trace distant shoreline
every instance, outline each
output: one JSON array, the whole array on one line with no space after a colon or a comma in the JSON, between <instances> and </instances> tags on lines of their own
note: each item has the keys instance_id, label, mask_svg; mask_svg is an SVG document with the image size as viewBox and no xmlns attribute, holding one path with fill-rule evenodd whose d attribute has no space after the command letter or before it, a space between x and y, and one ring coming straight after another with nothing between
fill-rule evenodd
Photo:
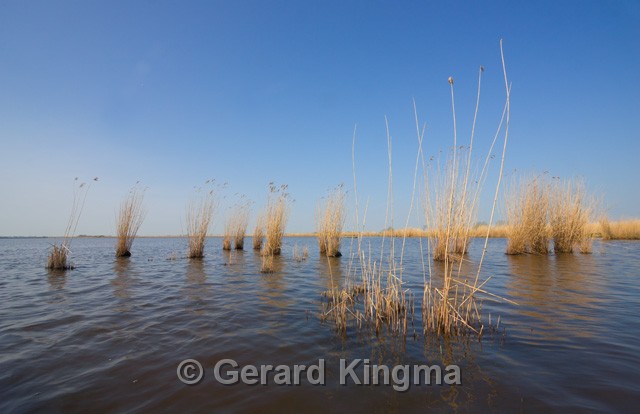
<instances>
[{"instance_id":1,"label":"distant shoreline","mask_svg":"<svg viewBox=\"0 0 640 414\"><path fill-rule=\"evenodd\" d=\"M591 223L588 230L593 239L624 240L640 240L640 219L633 219L631 220L625 220L613 221L609 223L610 228L604 238L601 223ZM366 237L390 237L425 238L429 237L429 232L425 230L414 228L402 229L379 231L375 232L371 231L360 232L348 231L342 233L342 237L347 238L354 238L359 236ZM483 238L487 236L490 238L508 238L509 232L509 226L502 224L494 226L489 230L487 225L478 225L470 230L469 237L474 238ZM58 239L63 238L63 236L0 236L0 239ZM313 232L306 233L288 233L283 237L290 237L313 238L317 237L317 233ZM187 235L175 235L147 236L141 235L136 237L142 239L146 238L150 239L161 238L187 238ZM116 235L78 235L73 238L100 238L117 239ZM225 235L211 235L207 238L223 238Z\"/></svg>"}]
</instances>

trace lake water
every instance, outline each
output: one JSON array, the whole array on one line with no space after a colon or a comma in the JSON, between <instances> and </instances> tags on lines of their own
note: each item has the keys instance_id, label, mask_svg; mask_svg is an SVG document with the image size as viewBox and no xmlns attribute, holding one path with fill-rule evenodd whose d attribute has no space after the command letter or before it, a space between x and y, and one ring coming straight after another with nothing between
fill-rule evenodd
<instances>
[{"instance_id":1,"label":"lake water","mask_svg":"<svg viewBox=\"0 0 640 414\"><path fill-rule=\"evenodd\" d=\"M114 239L75 239L72 244L74 271L50 272L44 269L51 239L0 239L0 412L163 412L167 411L232 412L413 412L424 411L631 412L640 402L640 242L596 242L592 255L504 256L505 239L490 239L482 276L492 276L485 289L517 303L483 301L483 316L501 324L498 331L478 339L444 341L422 336L419 307L424 274L419 239L408 239L403 260L405 285L415 293L417 317L407 337L380 336L350 327L346 336L338 334L331 323L321 321L322 293L348 276L350 239L343 241L344 258L335 259L320 258L313 238L286 238L282 257L276 259L274 274L260 274L260 256L253 251L223 253L220 238L208 239L205 260L187 260L185 239L136 239L131 259L117 260L113 257ZM417 385L401 393L389 385L357 385L352 381L340 385L339 362L366 358L379 365L459 365L461 385ZM312 385L303 377L302 385L221 385L215 378L214 365L227 357L241 365L311 365L325 360L325 385ZM204 378L198 385L185 385L177 377L178 364L189 357L198 360L205 370ZM473 240L468 258L473 263L479 261L483 240ZM309 246L309 259L300 262L293 260L293 247ZM375 252L381 239L367 239Z\"/></svg>"}]
</instances>

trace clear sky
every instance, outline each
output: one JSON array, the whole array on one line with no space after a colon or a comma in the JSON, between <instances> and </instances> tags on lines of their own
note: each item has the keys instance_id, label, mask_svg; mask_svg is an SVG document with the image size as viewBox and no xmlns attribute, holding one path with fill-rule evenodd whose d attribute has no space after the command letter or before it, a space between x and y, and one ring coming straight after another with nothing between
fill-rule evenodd
<instances>
[{"instance_id":1,"label":"clear sky","mask_svg":"<svg viewBox=\"0 0 640 414\"><path fill-rule=\"evenodd\" d=\"M213 230L218 234L237 192L255 201L254 212L265 203L268 182L286 183L294 200L287 232L314 230L315 205L328 189L342 183L352 191L351 139L357 123L356 164L360 200L368 200L367 229L378 230L384 226L387 179L386 115L393 140L395 227L404 222L409 204L417 146L412 99L416 101L420 122L426 122L425 155L435 155L452 145L452 118L448 76L454 76L459 139L468 140L476 94L478 66L485 67L476 139L479 151L486 150L500 119L505 94L500 61L499 38L503 38L512 95L511 127L506 169L585 178L591 190L603 197L612 218L640 217L640 2L634 1L252 1L0 1L0 235L58 235L63 232L71 206L74 177L101 179L91 187L78 229L79 234L114 234L115 211L130 187L139 179L149 187L146 196L147 217L141 235L179 234L184 232L185 207L196 186L211 178L228 183ZM484 195L479 220L488 218L488 195ZM493 192L496 163L484 192ZM353 192L348 207L353 212Z\"/></svg>"}]
</instances>

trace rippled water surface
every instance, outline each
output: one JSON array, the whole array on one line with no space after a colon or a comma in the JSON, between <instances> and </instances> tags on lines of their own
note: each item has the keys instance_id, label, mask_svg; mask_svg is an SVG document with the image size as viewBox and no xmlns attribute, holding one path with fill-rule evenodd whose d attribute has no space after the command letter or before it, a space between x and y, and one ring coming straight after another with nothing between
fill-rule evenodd
<instances>
[{"instance_id":1,"label":"rippled water surface","mask_svg":"<svg viewBox=\"0 0 640 414\"><path fill-rule=\"evenodd\" d=\"M166 411L237 412L414 412L427 410L565 412L633 412L640 400L640 242L596 242L593 255L504 256L505 240L491 240L483 269L487 290L517 303L483 301L483 318L500 319L499 331L478 340L437 341L422 337L419 316L406 338L381 337L349 328L346 337L339 335L330 323L321 321L322 293L348 276L350 255L330 260L318 257L314 238L287 238L282 257L275 261L275 274L260 274L260 256L252 251L223 253L220 239L209 239L205 260L185 260L185 239L136 239L131 259L117 260L113 257L114 239L75 239L72 246L75 270L53 273L43 269L51 239L0 239L0 412L162 412ZM338 379L339 361L367 358L374 363L392 366L399 364L460 365L462 385L420 385L399 393L389 386L340 385ZM224 385L215 382L212 367L224 357L236 360L240 365L317 364L319 359L325 359L326 385ZM406 286L414 291L419 309L424 272L419 240L408 239L403 263ZM176 370L180 360L195 358L204 366L205 376L200 384L189 386L178 381ZM293 260L293 246L309 246L310 258L300 262ZM474 240L468 259L478 262L483 242ZM380 239L369 239L373 251L379 250ZM348 239L342 251L350 250Z\"/></svg>"}]
</instances>

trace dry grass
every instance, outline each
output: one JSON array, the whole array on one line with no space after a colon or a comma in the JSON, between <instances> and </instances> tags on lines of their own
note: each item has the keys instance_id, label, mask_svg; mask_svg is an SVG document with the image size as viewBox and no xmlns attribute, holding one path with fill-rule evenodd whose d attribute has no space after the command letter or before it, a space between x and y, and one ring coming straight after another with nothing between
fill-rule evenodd
<instances>
[{"instance_id":1,"label":"dry grass","mask_svg":"<svg viewBox=\"0 0 640 414\"><path fill-rule=\"evenodd\" d=\"M128 195L121 205L117 219L117 226L116 230L117 236L116 253L116 257L127 257L131 256L131 248L138 231L144 220L145 212L142 206L145 190L136 185L130 191Z\"/></svg>"},{"instance_id":2,"label":"dry grass","mask_svg":"<svg viewBox=\"0 0 640 414\"><path fill-rule=\"evenodd\" d=\"M483 289L486 281L480 281L480 275L493 220L504 168L505 155L508 139L510 111L510 92L503 57L503 66L506 94L505 109L491 147L477 176L471 174L471 156L476 117L474 116L471 139L466 156L461 160L455 130L455 106L453 106L454 122L454 147L444 175L437 177L435 191L435 205L431 205L427 199L425 215L430 236L429 253L436 263L427 260L429 280L425 269L425 278L422 302L423 331L425 335L447 336L474 333L481 337L484 327L481 321L480 305L477 299L479 294L500 299ZM357 327L372 326L378 335L385 326L389 332L405 335L413 324L414 307L411 292L403 283L403 266L404 242L398 259L395 252L395 237L385 244L387 234L383 234L382 247L379 257L362 247L364 233L360 232L357 237L357 262L350 265L350 277L344 288L334 287L324 295L329 299L322 314L324 320L333 320L338 330L345 334L353 322ZM474 221L477 202L494 146L502 131L504 137L502 155L491 213L491 219L486 228L483 252L474 274L469 272L469 261L459 260L466 250ZM389 179L387 213L393 220L391 150L388 128ZM422 156L423 129L421 134L416 110L416 127L419 145L411 207L414 200L418 161ZM356 218L358 218L358 201L354 162L354 189L356 204ZM478 102L480 94L480 80L483 68L481 68L478 84ZM434 267L440 269L435 282L436 274L431 272ZM453 105L453 81L450 77L451 92ZM388 234L395 235L392 222ZM422 236L424 232L420 230L413 233ZM405 235L413 232L405 230Z\"/></svg>"},{"instance_id":3,"label":"dry grass","mask_svg":"<svg viewBox=\"0 0 640 414\"><path fill-rule=\"evenodd\" d=\"M204 189L198 189L198 195L187 205L187 226L188 248L188 258L200 258L204 257L204 251L206 239L213 216L215 208L215 193L213 189L208 190Z\"/></svg>"},{"instance_id":4,"label":"dry grass","mask_svg":"<svg viewBox=\"0 0 640 414\"><path fill-rule=\"evenodd\" d=\"M640 240L640 219L623 220L619 221L611 222L605 217L599 221L599 229L600 237L604 240Z\"/></svg>"},{"instance_id":5,"label":"dry grass","mask_svg":"<svg viewBox=\"0 0 640 414\"><path fill-rule=\"evenodd\" d=\"M509 234L510 228L507 224L501 224L493 225L490 227L486 224L477 224L470 230L470 237L475 238L483 238L487 237L492 238L507 238Z\"/></svg>"},{"instance_id":6,"label":"dry grass","mask_svg":"<svg viewBox=\"0 0 640 414\"><path fill-rule=\"evenodd\" d=\"M433 253L433 260L439 261L452 260L459 260L467 251L470 238L471 223L475 222L474 218L475 210L470 194L471 190L461 177L470 166L461 165L458 153L461 148L454 148L443 177L437 180L434 187L435 195L435 206L427 211L433 216L427 219L432 226L429 232Z\"/></svg>"},{"instance_id":7,"label":"dry grass","mask_svg":"<svg viewBox=\"0 0 640 414\"><path fill-rule=\"evenodd\" d=\"M460 145L457 138L457 131L453 77L449 78L453 119L453 145L443 173L437 172L431 185L434 192L434 205L430 206L427 198L426 222L430 230L430 240L433 260L438 261L460 260L467 252L472 225L475 221L478 199L489 159L476 177L473 161L474 136L480 96L480 89L481 79L484 68L479 69L477 101L474 114L470 140L468 145Z\"/></svg>"},{"instance_id":8,"label":"dry grass","mask_svg":"<svg viewBox=\"0 0 640 414\"><path fill-rule=\"evenodd\" d=\"M544 175L528 178L514 179L506 192L506 207L509 230L506 254L523 254L527 253L538 254L549 254L549 237L548 226L550 185Z\"/></svg>"},{"instance_id":9,"label":"dry grass","mask_svg":"<svg viewBox=\"0 0 640 414\"><path fill-rule=\"evenodd\" d=\"M227 250L227 251L231 250L232 246L232 240L231 229L229 223L225 226L225 232L223 238L223 250Z\"/></svg>"},{"instance_id":10,"label":"dry grass","mask_svg":"<svg viewBox=\"0 0 640 414\"><path fill-rule=\"evenodd\" d=\"M79 220L83 211L88 191L91 185L91 180L89 184L83 183L77 184L78 178L76 177L74 181L73 201L71 211L64 234L63 239L60 244L53 244L48 257L46 268L50 270L67 270L75 268L68 260L70 253L70 246L76 231ZM97 177L92 181L98 181Z\"/></svg>"},{"instance_id":11,"label":"dry grass","mask_svg":"<svg viewBox=\"0 0 640 414\"><path fill-rule=\"evenodd\" d=\"M248 224L250 212L250 204L247 202L239 205L236 211L234 216L235 220L234 242L234 246L236 250L244 250L244 240L246 235Z\"/></svg>"},{"instance_id":12,"label":"dry grass","mask_svg":"<svg viewBox=\"0 0 640 414\"><path fill-rule=\"evenodd\" d=\"M251 203L242 196L242 200L232 207L230 216L225 226L223 245L223 250L231 250L233 246L237 250L244 250L244 241L249 220L250 208Z\"/></svg>"},{"instance_id":13,"label":"dry grass","mask_svg":"<svg viewBox=\"0 0 640 414\"><path fill-rule=\"evenodd\" d=\"M258 215L252 238L252 244L254 250L261 250L263 243L264 236L265 230L265 215L261 211Z\"/></svg>"},{"instance_id":14,"label":"dry grass","mask_svg":"<svg viewBox=\"0 0 640 414\"><path fill-rule=\"evenodd\" d=\"M399 270L392 262L388 268L383 261L372 260L370 256L360 251L359 267L352 276L360 276L358 280L342 288L335 287L323 294L327 299L322 315L322 320L331 320L335 325L338 332L345 334L350 323L354 323L360 330L364 327L372 330L376 335L380 335L385 328L391 334L406 335L410 326L413 325L414 313L414 302L410 290L403 287Z\"/></svg>"},{"instance_id":15,"label":"dry grass","mask_svg":"<svg viewBox=\"0 0 640 414\"><path fill-rule=\"evenodd\" d=\"M59 245L53 245L50 254L49 254L46 268L50 270L66 270L73 269L73 265L68 264L68 258L69 250L66 244L63 242Z\"/></svg>"},{"instance_id":16,"label":"dry grass","mask_svg":"<svg viewBox=\"0 0 640 414\"><path fill-rule=\"evenodd\" d=\"M580 180L557 180L551 187L549 219L552 237L554 242L554 252L559 253L571 253L578 249L583 253L591 253L591 236L588 230L588 225L594 209L594 202L587 197L584 183Z\"/></svg>"},{"instance_id":17,"label":"dry grass","mask_svg":"<svg viewBox=\"0 0 640 414\"><path fill-rule=\"evenodd\" d=\"M345 207L346 196L343 185L339 185L326 197L324 204L318 209L317 224L317 234L320 254L332 257L338 257L342 256L340 249L342 231L345 219Z\"/></svg>"},{"instance_id":18,"label":"dry grass","mask_svg":"<svg viewBox=\"0 0 640 414\"><path fill-rule=\"evenodd\" d=\"M481 337L484 327L481 320L480 306L477 300L478 293L494 296L482 288L487 281L480 283L480 276L487 247L489 232L492 226L497 201L501 184L509 132L510 110L510 87L508 83L501 42L501 50L506 96L505 108L491 147L487 154L478 178L469 178L473 138L480 94L480 86L483 67L480 68L478 82L478 95L467 159L459 163L456 152L457 142L456 135L453 79L449 78L451 93L454 124L454 148L449 162L445 179L435 189L436 197L435 222L436 236L431 244L431 254L435 260L442 262L441 272L442 281L437 287L433 282L432 276L424 285L422 315L425 335L431 332L445 337L455 335L474 333ZM462 266L470 263L461 260L456 262L465 251L475 213L476 204L485 178L493 147L502 130L504 136L500 169L496 185L490 219L484 242L484 249L473 278L469 277L470 270Z\"/></svg>"},{"instance_id":19,"label":"dry grass","mask_svg":"<svg viewBox=\"0 0 640 414\"><path fill-rule=\"evenodd\" d=\"M280 255L281 251L283 238L289 211L289 196L287 192L287 185L277 187L272 182L269 186L270 191L266 210L265 223L266 240L262 250L262 255Z\"/></svg>"}]
</instances>

